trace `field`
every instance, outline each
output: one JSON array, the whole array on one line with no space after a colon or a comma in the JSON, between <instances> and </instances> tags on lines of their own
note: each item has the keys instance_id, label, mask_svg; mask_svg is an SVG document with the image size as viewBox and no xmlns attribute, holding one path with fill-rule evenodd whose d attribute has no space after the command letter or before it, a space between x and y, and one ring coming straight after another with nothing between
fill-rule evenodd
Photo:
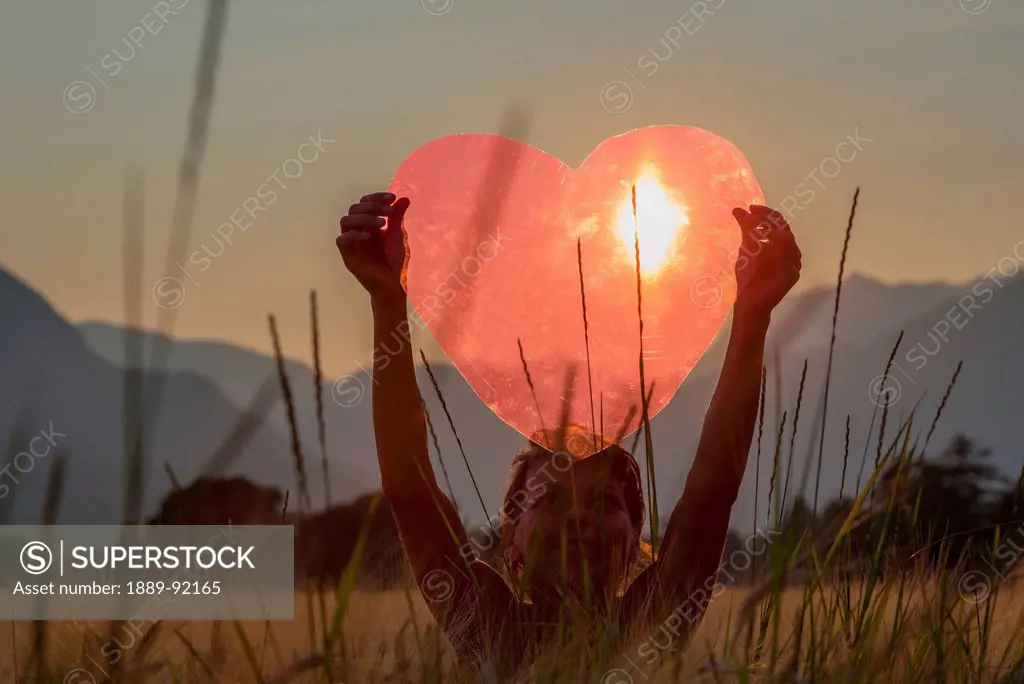
<instances>
[{"instance_id":1,"label":"field","mask_svg":"<svg viewBox=\"0 0 1024 684\"><path fill-rule=\"evenodd\" d=\"M356 591L350 596L342 629L346 655L334 657L329 680L310 642L305 596L297 593L295 621L266 623L160 622L122 623L112 633L110 624L85 622L49 623L46 632L46 671L42 677L26 676L35 633L31 622L5 623L0 628L5 647L0 655L0 682L39 681L87 684L106 681L205 682L409 682L474 681L452 670L450 646L438 632L420 595L414 589L379 592ZM965 600L949 578L924 582L911 577L902 587L895 581L876 589L858 637L854 619L845 619L840 600L829 606L820 604L851 592L855 608L865 592L849 585L820 586L815 595L816 610L804 612L800 655L794 645L806 588L789 587L777 595L778 618L771 618L762 666L748 670L756 681L932 682L939 681L1024 681L1020 664L1024 654L1024 586L1005 585L993 594ZM744 603L752 597L752 587L727 588L710 605L705 620L687 647L674 654L664 632L640 636L634 645L598 665L591 655L590 674L577 671L571 647L555 659L559 672L526 673L519 681L590 681L613 684L647 681L749 681L743 669L750 660L741 638L738 646L729 644ZM789 677L794 662L815 675ZM772 668L771 642L777 626L779 648Z\"/></svg>"}]
</instances>

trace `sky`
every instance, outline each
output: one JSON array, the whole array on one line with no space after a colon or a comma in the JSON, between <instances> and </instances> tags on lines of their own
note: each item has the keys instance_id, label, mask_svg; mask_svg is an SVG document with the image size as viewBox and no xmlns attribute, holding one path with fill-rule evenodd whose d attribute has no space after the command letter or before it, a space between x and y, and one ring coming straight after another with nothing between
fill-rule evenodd
<instances>
[{"instance_id":1,"label":"sky","mask_svg":"<svg viewBox=\"0 0 1024 684\"><path fill-rule=\"evenodd\" d=\"M852 192L862 189L848 269L889 283L968 280L988 270L1024 239L1016 203L1023 181L1024 138L1021 134L1024 4L1009 0L819 0L815 2L734 0L618 2L607 0L296 0L231 0L189 253L213 242L210 235L311 139L322 141L300 152L309 159L269 208L202 270L191 264L174 331L180 337L224 340L266 352L271 349L266 316L276 314L286 355L305 358L309 349L308 295L319 291L324 370L337 375L370 358L369 299L344 269L334 246L339 217L361 194L386 187L401 161L422 143L453 132L495 132L505 104L518 101L533 113L526 141L576 167L604 138L656 123L700 126L734 142L749 159L769 204L791 203L793 228L805 257L801 288L834 283ZM147 294L161 277L206 5L203 0L87 1L5 0L0 6L0 160L0 265L34 286L69 320L122 322L122 202L126 172L138 170L145 180L145 279ZM145 325L155 326L160 308L146 296Z\"/></svg>"}]
</instances>

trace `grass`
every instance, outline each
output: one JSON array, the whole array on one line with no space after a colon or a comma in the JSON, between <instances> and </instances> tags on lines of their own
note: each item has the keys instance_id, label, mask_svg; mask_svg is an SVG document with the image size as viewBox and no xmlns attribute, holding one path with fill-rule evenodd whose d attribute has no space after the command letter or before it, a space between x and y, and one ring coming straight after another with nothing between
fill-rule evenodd
<instances>
[{"instance_id":1,"label":"grass","mask_svg":"<svg viewBox=\"0 0 1024 684\"><path fill-rule=\"evenodd\" d=\"M757 588L729 587L711 603L703 624L688 646L675 653L661 651L649 666L652 643L666 644L668 633L655 630L621 651L623 655L644 668L650 680L631 670L632 681L696 681L719 682L764 681L889 682L1022 682L1024 649L1024 587L1005 588L977 605L963 600L945 582L950 578L914 576L885 582L869 590L861 583L782 588L771 593L780 630L765 663L747 661L745 641L733 638L738 613L756 596ZM116 638L123 664L121 681L235 682L272 681L313 682L336 681L378 684L401 682L475 682L471 674L457 671L452 653L419 594L395 590L380 593L353 591L343 599L348 605L337 611L340 598L328 599L328 609L345 617L337 633L343 634L344 659L337 649L331 659L308 653L307 596L297 592L294 623L272 623L274 645L264 644L265 622L234 622L223 646L216 646L215 622L164 622L158 631L150 623L126 625ZM61 682L80 667L102 682L110 647L95 636L105 631L101 622L51 623L45 659L49 664L46 682ZM31 650L33 639L32 623L0 623L0 628L11 648L0 654L0 679L11 682L17 663L11 653ZM531 681L569 682L600 681L606 670L592 671L590 679L577 679L578 665L572 652L561 653L561 670ZM628 671L628 661L608 653L609 662ZM862 621L855 607L866 600L870 607ZM804 625L801 644L794 639L801 621ZM814 632L806 627L814 614ZM75 684L88 682L81 673ZM629 681L607 679L604 684Z\"/></svg>"}]
</instances>

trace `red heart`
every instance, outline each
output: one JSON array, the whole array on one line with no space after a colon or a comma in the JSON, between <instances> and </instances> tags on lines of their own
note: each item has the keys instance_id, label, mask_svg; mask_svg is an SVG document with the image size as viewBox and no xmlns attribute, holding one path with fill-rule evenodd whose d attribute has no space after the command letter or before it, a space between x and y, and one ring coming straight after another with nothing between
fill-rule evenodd
<instances>
[{"instance_id":1,"label":"red heart","mask_svg":"<svg viewBox=\"0 0 1024 684\"><path fill-rule=\"evenodd\" d=\"M528 438L555 427L563 417L609 437L634 432L640 426L639 323L631 189L636 184L642 284L644 375L650 396L649 415L653 418L668 402L716 336L736 298L735 263L742 236L730 211L763 201L760 188L744 155L732 143L702 129L678 126L652 126L607 139L575 171L556 158L530 146L491 134L449 135L424 144L403 161L388 191L412 200L405 220L409 258L405 285L419 317L481 399L505 421ZM593 393L589 382L576 237L580 238ZM567 372L574 363L578 374L574 393L565 398ZM517 338L534 387L533 392L524 371Z\"/></svg>"}]
</instances>

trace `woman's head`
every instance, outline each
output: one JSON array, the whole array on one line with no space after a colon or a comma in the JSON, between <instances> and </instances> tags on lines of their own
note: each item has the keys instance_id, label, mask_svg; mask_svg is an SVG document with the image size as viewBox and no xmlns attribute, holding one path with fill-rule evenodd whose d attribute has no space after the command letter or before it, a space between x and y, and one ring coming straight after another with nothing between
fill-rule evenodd
<instances>
[{"instance_id":1,"label":"woman's head","mask_svg":"<svg viewBox=\"0 0 1024 684\"><path fill-rule=\"evenodd\" d=\"M645 515L639 468L632 456L619 446L606 442L598 453L594 438L584 428L569 426L559 441L549 433L534 438L514 458L503 508L502 540L505 557L514 574L526 572L530 585L559 585L563 579L582 587L584 568L592 588L602 593L615 592L626 578L630 567L641 555L641 532ZM563 572L562 547L566 554Z\"/></svg>"}]
</instances>

